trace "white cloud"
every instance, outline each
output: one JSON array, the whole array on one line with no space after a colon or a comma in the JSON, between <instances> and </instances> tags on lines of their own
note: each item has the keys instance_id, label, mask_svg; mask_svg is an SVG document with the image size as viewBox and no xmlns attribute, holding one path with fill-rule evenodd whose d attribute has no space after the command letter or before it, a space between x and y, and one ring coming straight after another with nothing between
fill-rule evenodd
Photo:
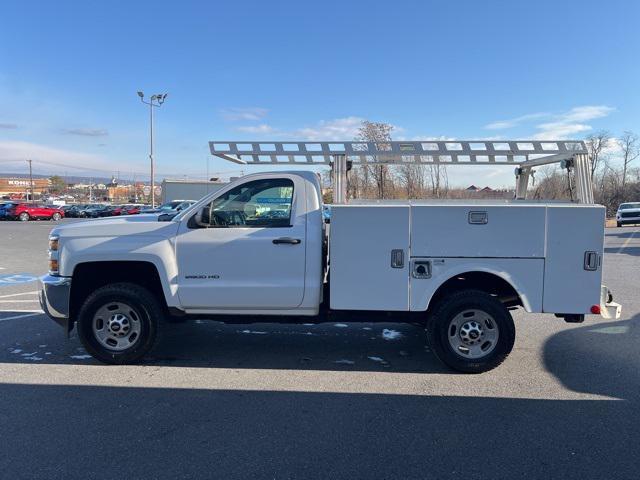
<instances>
[{"instance_id":1,"label":"white cloud","mask_svg":"<svg viewBox=\"0 0 640 480\"><path fill-rule=\"evenodd\" d=\"M73 135L93 137L100 137L108 135L108 131L105 129L76 128L75 128L68 128L61 131L66 134Z\"/></svg>"},{"instance_id":2,"label":"white cloud","mask_svg":"<svg viewBox=\"0 0 640 480\"><path fill-rule=\"evenodd\" d=\"M541 118L547 117L550 115L547 113L533 113L524 115L510 119L497 121L488 124L483 128L496 130L499 129L505 129L512 128L524 122Z\"/></svg>"},{"instance_id":3,"label":"white cloud","mask_svg":"<svg viewBox=\"0 0 640 480\"><path fill-rule=\"evenodd\" d=\"M40 164L45 170L52 170L54 166L88 172L94 171L105 172L112 172L118 170L131 170L131 165L124 163L120 165L115 164L100 156L87 153L67 150L23 141L0 141L0 161L4 170L6 166L16 165L20 166L20 171L24 170L23 164L28 159L33 160L35 169Z\"/></svg>"},{"instance_id":4,"label":"white cloud","mask_svg":"<svg viewBox=\"0 0 640 480\"><path fill-rule=\"evenodd\" d=\"M604 105L600 105L598 106L586 106L576 107L561 115L559 117L562 121L569 122L581 122L603 117L607 116L615 110L614 108Z\"/></svg>"},{"instance_id":5,"label":"white cloud","mask_svg":"<svg viewBox=\"0 0 640 480\"><path fill-rule=\"evenodd\" d=\"M269 135L274 138L285 138L289 140L328 141L348 141L353 139L358 133L364 119L356 116L351 116L347 117L317 122L316 125L304 127L296 130L290 131L282 129L266 124L238 126L236 131L259 135ZM402 128L394 126L394 133L403 132Z\"/></svg>"},{"instance_id":6,"label":"white cloud","mask_svg":"<svg viewBox=\"0 0 640 480\"><path fill-rule=\"evenodd\" d=\"M259 125L241 126L236 128L237 131L247 133L261 135L272 134L276 134L277 130L273 127L267 124L261 124Z\"/></svg>"},{"instance_id":7,"label":"white cloud","mask_svg":"<svg viewBox=\"0 0 640 480\"><path fill-rule=\"evenodd\" d=\"M532 136L534 140L558 140L565 139L571 136L582 135L589 131L592 127L586 124L557 122L539 124L536 128L540 131Z\"/></svg>"},{"instance_id":8,"label":"white cloud","mask_svg":"<svg viewBox=\"0 0 640 480\"><path fill-rule=\"evenodd\" d=\"M220 110L220 114L225 120L230 121L257 121L263 118L267 115L268 111L267 109L259 107L250 107L246 108L229 108Z\"/></svg>"},{"instance_id":9,"label":"white cloud","mask_svg":"<svg viewBox=\"0 0 640 480\"><path fill-rule=\"evenodd\" d=\"M294 138L307 139L311 141L320 141L325 140L330 141L351 140L357 135L364 119L356 116L349 116L351 117L340 118L327 121L321 121L315 126L307 127L299 129L292 133Z\"/></svg>"},{"instance_id":10,"label":"white cloud","mask_svg":"<svg viewBox=\"0 0 640 480\"><path fill-rule=\"evenodd\" d=\"M573 136L581 136L592 129L591 125L586 122L607 116L615 110L615 109L606 105L588 105L575 107L559 114L541 113L535 113L523 115L512 119L493 122L484 126L488 129L509 129L534 120L544 119L548 120L534 126L537 131L533 136L533 139L540 140L546 139L551 140L561 140Z\"/></svg>"}]
</instances>

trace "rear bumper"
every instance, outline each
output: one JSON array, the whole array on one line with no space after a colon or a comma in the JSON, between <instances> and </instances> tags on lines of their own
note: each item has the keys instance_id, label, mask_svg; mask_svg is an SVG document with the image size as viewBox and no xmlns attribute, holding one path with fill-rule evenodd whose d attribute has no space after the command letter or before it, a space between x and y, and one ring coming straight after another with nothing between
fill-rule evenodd
<instances>
[{"instance_id":1,"label":"rear bumper","mask_svg":"<svg viewBox=\"0 0 640 480\"><path fill-rule=\"evenodd\" d=\"M603 285L601 286L600 303L600 314L603 318L608 319L616 319L620 318L621 314L621 305L613 301L613 297L612 293L607 286Z\"/></svg>"},{"instance_id":2,"label":"rear bumper","mask_svg":"<svg viewBox=\"0 0 640 480\"><path fill-rule=\"evenodd\" d=\"M70 329L70 304L71 278L46 275L40 278L41 288L39 298L41 306L45 313L68 332Z\"/></svg>"}]
</instances>

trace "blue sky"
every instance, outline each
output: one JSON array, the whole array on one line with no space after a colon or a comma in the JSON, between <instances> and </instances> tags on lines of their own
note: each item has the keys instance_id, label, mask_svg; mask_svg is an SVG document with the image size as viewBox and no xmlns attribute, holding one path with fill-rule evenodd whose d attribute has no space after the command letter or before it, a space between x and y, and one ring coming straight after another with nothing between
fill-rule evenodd
<instances>
[{"instance_id":1,"label":"blue sky","mask_svg":"<svg viewBox=\"0 0 640 480\"><path fill-rule=\"evenodd\" d=\"M157 115L156 157L160 176L204 177L208 158L210 171L236 175L238 166L209 157L207 140L351 139L361 119L388 122L396 126L396 139L444 138L580 138L603 127L617 134L628 129L639 132L640 2L630 1L340 1L129 2L119 1L49 1L9 0L0 6L0 171L23 171L25 158L33 158L37 173L51 173L144 175L148 170L148 116L135 91L170 93ZM452 183L511 184L512 168L450 171Z\"/></svg>"}]
</instances>

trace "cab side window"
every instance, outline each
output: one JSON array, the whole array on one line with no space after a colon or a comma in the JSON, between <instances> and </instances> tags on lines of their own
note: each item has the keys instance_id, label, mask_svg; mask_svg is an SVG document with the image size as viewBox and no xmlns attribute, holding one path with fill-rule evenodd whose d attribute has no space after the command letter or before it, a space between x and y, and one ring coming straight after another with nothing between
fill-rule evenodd
<instances>
[{"instance_id":1,"label":"cab side window","mask_svg":"<svg viewBox=\"0 0 640 480\"><path fill-rule=\"evenodd\" d=\"M208 227L215 228L244 227L287 227L291 225L291 212L294 186L291 179L276 178L251 181L238 186L227 192L214 200L202 210L201 224Z\"/></svg>"}]
</instances>

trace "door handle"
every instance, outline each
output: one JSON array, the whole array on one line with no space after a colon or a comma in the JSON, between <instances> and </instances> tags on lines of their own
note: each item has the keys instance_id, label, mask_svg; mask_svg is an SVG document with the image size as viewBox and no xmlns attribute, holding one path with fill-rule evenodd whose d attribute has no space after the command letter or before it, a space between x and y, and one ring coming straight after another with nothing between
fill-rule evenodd
<instances>
[{"instance_id":1,"label":"door handle","mask_svg":"<svg viewBox=\"0 0 640 480\"><path fill-rule=\"evenodd\" d=\"M283 237L281 238L273 239L272 242L274 244L287 244L296 245L301 243L301 240L299 239L287 237Z\"/></svg>"}]
</instances>

